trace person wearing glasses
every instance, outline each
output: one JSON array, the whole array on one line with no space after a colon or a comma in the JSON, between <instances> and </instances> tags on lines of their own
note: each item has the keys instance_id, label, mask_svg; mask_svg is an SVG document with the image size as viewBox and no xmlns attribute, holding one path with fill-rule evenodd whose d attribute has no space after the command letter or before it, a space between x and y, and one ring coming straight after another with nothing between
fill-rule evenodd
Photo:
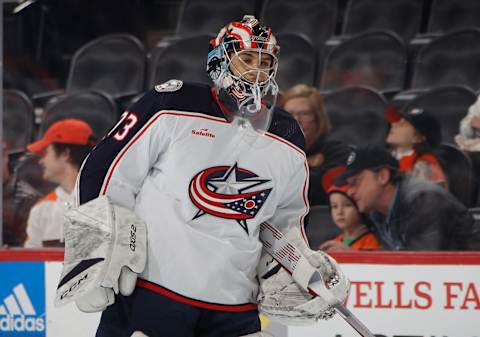
<instances>
[{"instance_id":1,"label":"person wearing glasses","mask_svg":"<svg viewBox=\"0 0 480 337\"><path fill-rule=\"evenodd\" d=\"M328 139L329 133L331 128L331 124L325 108L322 96L317 88L303 84L299 84L287 90L283 96L283 108L291 114L296 119L304 133L307 159L310 170L309 200L311 205L324 204L328 204L328 198L322 186L322 178L325 172L334 167L340 166L345 162L350 151L349 147L345 144L339 141L335 141Z\"/></svg>"}]
</instances>

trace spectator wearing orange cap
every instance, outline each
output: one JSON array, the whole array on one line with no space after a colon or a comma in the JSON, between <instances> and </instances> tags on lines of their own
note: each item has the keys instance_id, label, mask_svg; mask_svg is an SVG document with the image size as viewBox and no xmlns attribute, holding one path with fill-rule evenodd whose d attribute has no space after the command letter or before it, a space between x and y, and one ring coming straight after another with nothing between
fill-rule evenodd
<instances>
[{"instance_id":1,"label":"spectator wearing orange cap","mask_svg":"<svg viewBox=\"0 0 480 337\"><path fill-rule=\"evenodd\" d=\"M400 172L406 172L417 178L434 182L446 187L447 183L446 176L439 162L433 152L440 144L442 139L440 122L433 114L421 108L417 108L397 109L391 106L385 110L385 117L391 126L386 141L392 150L392 153L399 162Z\"/></svg>"},{"instance_id":2,"label":"spectator wearing orange cap","mask_svg":"<svg viewBox=\"0 0 480 337\"><path fill-rule=\"evenodd\" d=\"M318 248L326 252L341 251L377 250L381 248L379 240L366 224L367 218L359 210L354 200L350 198L347 194L349 187L348 185L338 186L332 183L333 179L340 174L345 171L345 167L336 167L326 172L322 180L322 185L328 196L331 216L334 222L342 231L335 239L326 241Z\"/></svg>"},{"instance_id":3,"label":"spectator wearing orange cap","mask_svg":"<svg viewBox=\"0 0 480 337\"><path fill-rule=\"evenodd\" d=\"M30 211L27 227L27 239L24 247L34 248L63 245L63 220L66 204L73 200L73 192L78 172L83 161L95 144L91 127L83 121L75 119L65 119L52 124L41 139L27 146L27 150L40 156L39 162L43 169L43 179L59 185L54 190L39 201Z\"/></svg>"}]
</instances>

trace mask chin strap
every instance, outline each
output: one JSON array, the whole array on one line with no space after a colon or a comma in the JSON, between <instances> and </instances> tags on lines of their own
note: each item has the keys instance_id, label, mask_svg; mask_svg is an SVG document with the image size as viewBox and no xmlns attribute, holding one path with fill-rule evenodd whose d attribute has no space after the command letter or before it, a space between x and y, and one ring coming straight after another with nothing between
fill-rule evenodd
<instances>
[{"instance_id":1,"label":"mask chin strap","mask_svg":"<svg viewBox=\"0 0 480 337\"><path fill-rule=\"evenodd\" d=\"M240 111L244 111L246 113L250 115L254 115L256 113L261 110L261 106L262 92L259 85L255 84L250 86L251 93L249 98L248 98L239 104Z\"/></svg>"},{"instance_id":2,"label":"mask chin strap","mask_svg":"<svg viewBox=\"0 0 480 337\"><path fill-rule=\"evenodd\" d=\"M240 103L239 107L240 109L244 108L247 113L254 114L262 109L262 98L270 92L273 97L277 97L279 90L278 86L274 79L271 79L267 85L263 88L257 83L250 86L251 90L250 97ZM269 103L275 104L276 99L275 101Z\"/></svg>"}]
</instances>

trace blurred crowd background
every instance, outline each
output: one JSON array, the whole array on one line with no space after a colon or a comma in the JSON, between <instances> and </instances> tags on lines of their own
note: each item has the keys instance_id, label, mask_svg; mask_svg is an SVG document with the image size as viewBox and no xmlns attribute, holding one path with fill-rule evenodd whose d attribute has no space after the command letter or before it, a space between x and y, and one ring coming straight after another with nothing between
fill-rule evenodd
<instances>
[{"instance_id":1,"label":"blurred crowd background","mask_svg":"<svg viewBox=\"0 0 480 337\"><path fill-rule=\"evenodd\" d=\"M62 245L64 204L72 198L73 183L81 161L96 140L101 139L127 108L155 85L173 78L210 84L205 71L209 40L229 21L241 19L244 14L253 14L264 24L272 27L281 47L277 80L281 90L279 104L296 118L305 134L310 175L309 195L311 206L307 229L311 245L327 250L423 249L419 247L386 247L368 214L361 214L350 223L334 212L344 203L363 213L347 190L332 187L331 179L346 165L349 155L354 148L374 145L390 153L398 162L400 172L440 187L462 206L454 212L465 212L476 225L479 221L480 123L480 2L476 0L200 0L29 0L3 2L3 243L8 246L47 247ZM27 146L39 141L69 146L55 146L52 153ZM431 213L438 213L437 204L426 204ZM335 200L340 193L347 199Z\"/></svg>"}]
</instances>

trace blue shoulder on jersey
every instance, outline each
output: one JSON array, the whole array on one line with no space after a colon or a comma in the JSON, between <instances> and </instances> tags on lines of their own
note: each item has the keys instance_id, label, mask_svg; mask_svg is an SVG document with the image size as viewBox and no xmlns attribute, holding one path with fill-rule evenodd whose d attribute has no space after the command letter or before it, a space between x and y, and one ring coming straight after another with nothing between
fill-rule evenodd
<instances>
[{"instance_id":1,"label":"blue shoulder on jersey","mask_svg":"<svg viewBox=\"0 0 480 337\"><path fill-rule=\"evenodd\" d=\"M214 101L211 92L211 87L205 84L188 82L183 82L183 84L178 90L172 91L160 91L153 89L148 92L135 104L128 111L145 114L146 119L152 116L157 112L161 110L171 110L192 112L196 112L218 117L224 117L220 109Z\"/></svg>"},{"instance_id":2,"label":"blue shoulder on jersey","mask_svg":"<svg viewBox=\"0 0 480 337\"><path fill-rule=\"evenodd\" d=\"M268 131L274 134L285 139L299 148L305 152L305 141L303 133L300 127L296 121L291 114L282 109L277 107L274 111L274 113L270 127Z\"/></svg>"},{"instance_id":3,"label":"blue shoulder on jersey","mask_svg":"<svg viewBox=\"0 0 480 337\"><path fill-rule=\"evenodd\" d=\"M184 82L179 90L172 92L160 92L153 90L146 95L139 103L142 106L133 106L131 111L152 110L153 114L160 110L172 109L182 111L198 112L212 116L225 118L223 113L211 94L211 87L203 84ZM269 131L270 132L290 142L305 151L305 142L303 134L296 120L287 112L277 107L275 107ZM157 107L153 109L146 106L152 104Z\"/></svg>"}]
</instances>

